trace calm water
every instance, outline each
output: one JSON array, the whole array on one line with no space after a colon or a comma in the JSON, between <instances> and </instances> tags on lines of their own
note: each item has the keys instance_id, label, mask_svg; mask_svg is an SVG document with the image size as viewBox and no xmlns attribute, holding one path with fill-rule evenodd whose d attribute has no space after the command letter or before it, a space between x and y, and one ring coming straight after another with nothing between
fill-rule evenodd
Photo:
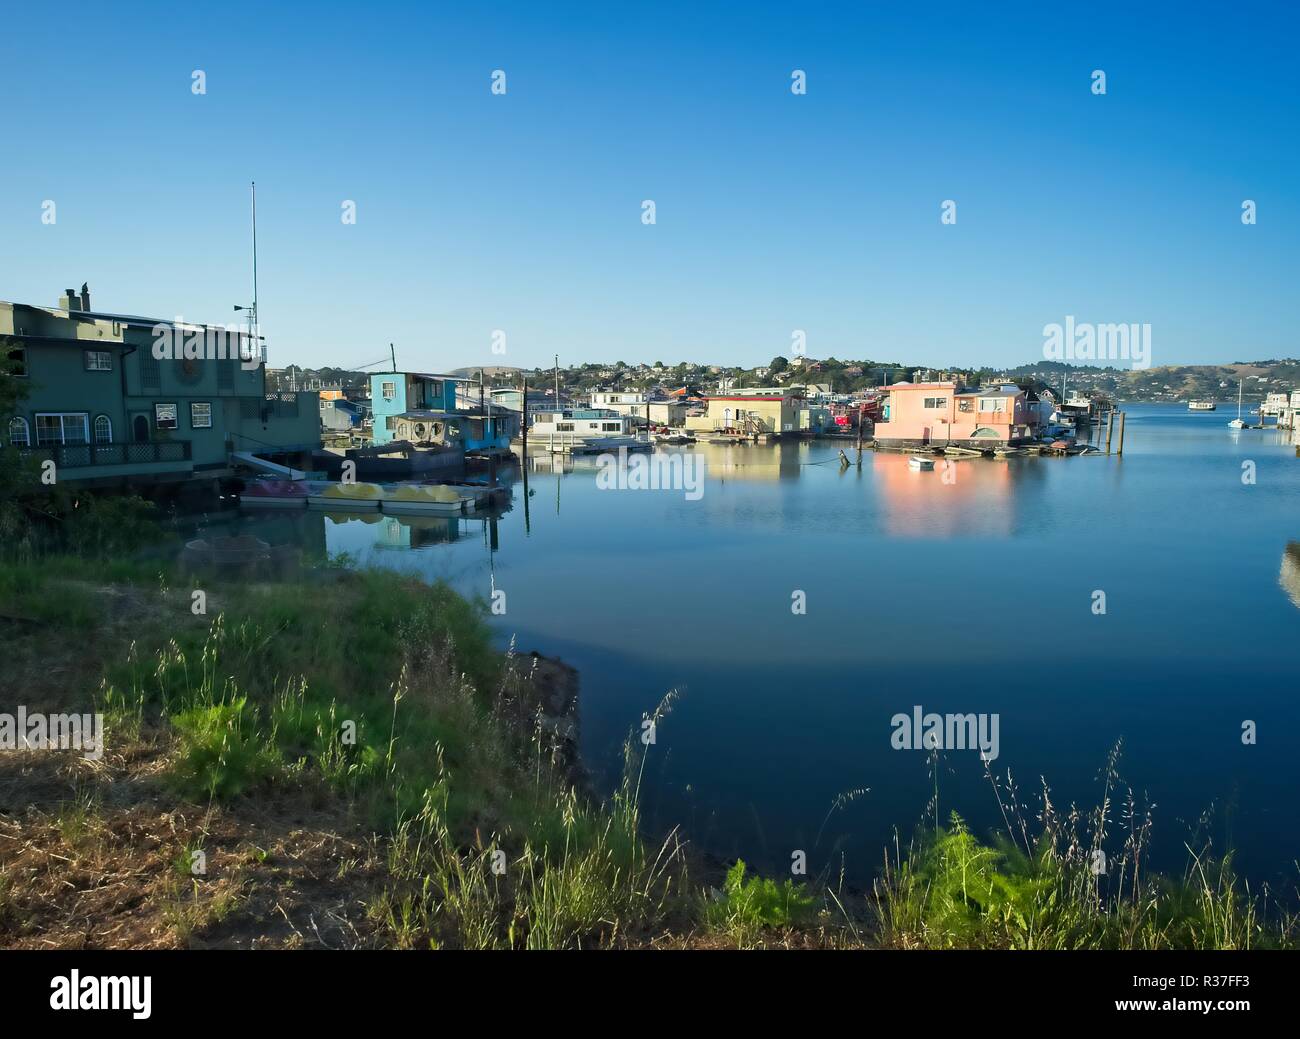
<instances>
[{"instance_id":1,"label":"calm water","mask_svg":"<svg viewBox=\"0 0 1300 1039\"><path fill-rule=\"evenodd\" d=\"M483 521L324 518L319 515L241 519L246 529L283 529L374 564L450 581L468 593L505 592L508 613L493 619L503 641L561 657L581 670L583 741L588 763L609 783L625 735L673 687L682 697L659 730L646 809L653 825L681 823L704 851L781 868L802 848L815 872L842 850L855 877L869 876L896 826L906 839L924 814L932 789L925 752L892 750L890 718L913 709L999 715L999 774L1009 768L1026 796L1046 778L1058 806L1096 804L1107 752L1123 738L1122 775L1154 802L1158 864L1180 870L1191 830L1212 806L1215 845L1237 847L1240 867L1257 880L1294 881L1300 843L1296 798L1300 770L1300 577L1282 580L1288 542L1300 542L1300 459L1277 431L1229 431L1227 410L1194 415L1172 407L1130 405L1125 457L958 461L953 478L909 471L905 455L866 453L861 469L838 470L839 442L700 448L709 469L700 501L677 492L601 490L592 461L556 473L546 457L529 469L527 511L521 481L494 537ZM938 788L942 812L959 811L981 832L999 824L999 813L975 751L952 751L943 757ZM822 824L838 792L866 787L867 793ZM1242 721L1257 723L1258 745L1242 745ZM794 591L807 593L807 615L791 613ZM1106 615L1091 610L1096 589L1106 593ZM1241 482L1246 459L1256 464L1255 485Z\"/></svg>"}]
</instances>

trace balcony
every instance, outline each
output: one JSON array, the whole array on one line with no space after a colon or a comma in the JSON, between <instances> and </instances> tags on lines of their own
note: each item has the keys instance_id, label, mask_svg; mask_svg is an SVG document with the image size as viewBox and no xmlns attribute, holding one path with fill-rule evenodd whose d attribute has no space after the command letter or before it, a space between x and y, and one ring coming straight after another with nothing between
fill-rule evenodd
<instances>
[{"instance_id":1,"label":"balcony","mask_svg":"<svg viewBox=\"0 0 1300 1039\"><path fill-rule=\"evenodd\" d=\"M60 470L98 466L146 465L171 462L189 462L192 458L192 446L189 440L159 440L155 441L97 443L93 444L47 444L24 450L25 455L42 460L52 459Z\"/></svg>"}]
</instances>

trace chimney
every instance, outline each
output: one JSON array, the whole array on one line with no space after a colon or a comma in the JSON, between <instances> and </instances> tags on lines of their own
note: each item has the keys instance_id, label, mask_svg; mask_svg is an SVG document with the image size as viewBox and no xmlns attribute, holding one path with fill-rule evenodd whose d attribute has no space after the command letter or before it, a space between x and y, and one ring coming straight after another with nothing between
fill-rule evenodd
<instances>
[{"instance_id":1,"label":"chimney","mask_svg":"<svg viewBox=\"0 0 1300 1039\"><path fill-rule=\"evenodd\" d=\"M59 298L58 304L59 308L67 311L74 312L81 310L81 299L74 289L69 288L65 290L64 295Z\"/></svg>"},{"instance_id":2,"label":"chimney","mask_svg":"<svg viewBox=\"0 0 1300 1039\"><path fill-rule=\"evenodd\" d=\"M87 283L83 282L80 293L81 303L81 310L88 312L91 310L90 301L90 297Z\"/></svg>"}]
</instances>

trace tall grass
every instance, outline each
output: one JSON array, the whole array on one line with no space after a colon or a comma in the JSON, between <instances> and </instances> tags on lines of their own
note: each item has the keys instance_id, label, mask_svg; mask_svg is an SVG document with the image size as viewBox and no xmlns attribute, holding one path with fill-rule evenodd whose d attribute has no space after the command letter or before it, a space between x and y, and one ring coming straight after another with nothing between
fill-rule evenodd
<instances>
[{"instance_id":1,"label":"tall grass","mask_svg":"<svg viewBox=\"0 0 1300 1039\"><path fill-rule=\"evenodd\" d=\"M1005 827L987 843L977 840L960 817L952 813L948 826L921 829L905 853L896 842L874 887L873 905L876 929L883 944L900 948L1122 949L1238 949L1296 944L1297 917L1281 910L1271 918L1233 871L1231 854L1215 859L1208 844L1196 850L1189 845L1189 868L1181 879L1147 874L1146 861L1153 821L1150 806L1139 805L1130 788L1121 791L1118 744L1103 769L1101 800L1092 810L1059 813L1044 782L1033 823L1009 773L1002 782L989 775Z\"/></svg>"}]
</instances>

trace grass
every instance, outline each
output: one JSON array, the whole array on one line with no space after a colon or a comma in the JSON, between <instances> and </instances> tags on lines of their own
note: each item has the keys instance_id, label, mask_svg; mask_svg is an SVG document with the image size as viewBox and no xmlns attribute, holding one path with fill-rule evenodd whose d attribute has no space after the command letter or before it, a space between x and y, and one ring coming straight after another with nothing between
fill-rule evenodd
<instances>
[{"instance_id":1,"label":"grass","mask_svg":"<svg viewBox=\"0 0 1300 1039\"><path fill-rule=\"evenodd\" d=\"M1277 906L1270 916L1267 898L1258 900L1233 872L1231 854L1215 859L1207 842L1199 851L1188 846L1189 866L1181 878L1150 874L1145 863L1153 823L1150 809L1139 805L1130 790L1121 791L1118 744L1104 769L1102 802L1086 814L1073 807L1062 816L1043 783L1033 825L1009 775L1002 783L988 773L1004 822L1004 830L981 843L955 813L946 827L925 825L905 856L896 845L873 892L876 927L883 945L899 948L1120 949L1240 949L1295 946L1300 935L1300 917Z\"/></svg>"},{"instance_id":2,"label":"grass","mask_svg":"<svg viewBox=\"0 0 1300 1039\"><path fill-rule=\"evenodd\" d=\"M67 882L39 893L31 886L71 858L80 872L75 899L109 898L155 926L130 933L113 905L88 917L84 903L68 909L70 942L102 927L105 935L161 935L180 945L226 942L485 949L687 947L1094 948L1246 948L1295 946L1297 918L1244 886L1225 857L1198 843L1181 877L1150 875L1146 863L1153 818L1118 778L1118 747L1106 769L1100 805L1058 812L1045 785L1031 807L1011 782L988 777L1005 826L981 839L957 816L940 819L936 761L933 801L907 848L894 844L870 893L754 874L739 860L723 872L691 860L676 831L651 840L639 812L647 748L628 738L621 785L602 803L585 794L566 766L564 747L544 721L529 659L493 648L483 609L441 585L327 566L297 585L204 583L212 615L196 617L189 610L191 580L150 565L56 558L0 565L0 612L41 621L18 635L82 649L99 674L96 708L105 712L109 758L94 772L72 760L22 804L61 789L50 816L0 820L8 839L0 842L0 920L17 934L47 934L48 905L69 897ZM212 873L191 873L193 851L205 851ZM664 722L675 693L647 719ZM162 817L173 832L159 840L153 821ZM109 611L119 625L105 634Z\"/></svg>"},{"instance_id":3,"label":"grass","mask_svg":"<svg viewBox=\"0 0 1300 1039\"><path fill-rule=\"evenodd\" d=\"M787 878L780 883L761 876L746 877L746 865L743 860L738 860L727 872L722 890L707 894L704 901L704 920L709 931L726 936L736 947L745 948L754 945L765 930L788 930L807 924L814 914L816 900L804 887Z\"/></svg>"}]
</instances>

